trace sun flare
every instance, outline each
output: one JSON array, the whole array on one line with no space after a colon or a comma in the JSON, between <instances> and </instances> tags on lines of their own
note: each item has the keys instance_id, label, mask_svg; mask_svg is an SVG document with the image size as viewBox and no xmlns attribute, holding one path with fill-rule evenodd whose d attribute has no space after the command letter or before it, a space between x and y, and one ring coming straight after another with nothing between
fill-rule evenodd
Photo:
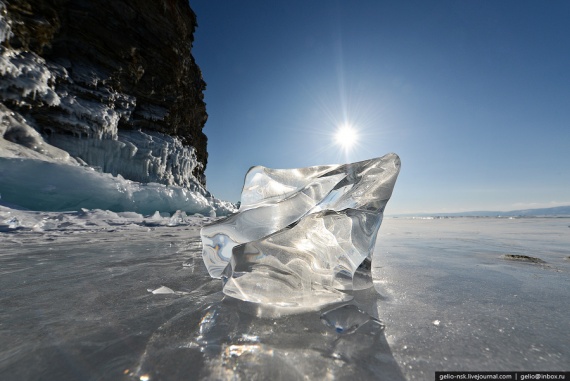
<instances>
[{"instance_id":1,"label":"sun flare","mask_svg":"<svg viewBox=\"0 0 570 381\"><path fill-rule=\"evenodd\" d=\"M358 140L358 135L356 130L352 126L348 125L343 125L336 131L335 136L335 142L346 150L351 149Z\"/></svg>"}]
</instances>

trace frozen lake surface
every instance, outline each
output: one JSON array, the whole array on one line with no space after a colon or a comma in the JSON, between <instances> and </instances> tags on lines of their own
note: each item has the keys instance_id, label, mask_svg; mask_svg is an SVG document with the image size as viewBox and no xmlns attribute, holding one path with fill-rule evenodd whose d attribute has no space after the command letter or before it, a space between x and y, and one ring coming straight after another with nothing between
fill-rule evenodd
<instances>
[{"instance_id":1,"label":"frozen lake surface","mask_svg":"<svg viewBox=\"0 0 570 381\"><path fill-rule=\"evenodd\" d=\"M433 380L435 370L567 370L570 363L570 219L558 218L499 219L489 218L420 219L386 218L380 230L373 262L374 289L354 293L355 299L344 308L322 315L336 306L319 311L279 317L252 304L224 297L220 281L209 277L201 257L200 225L213 219L196 217L181 219L179 223L166 223L158 216L142 221L126 218L105 221L61 214L42 214L41 223L25 228L25 212L18 212L20 225L9 219L5 208L0 223L0 380L152 380L213 379L261 380L332 379ZM386 327L376 323L373 318L379 318Z\"/></svg>"}]
</instances>

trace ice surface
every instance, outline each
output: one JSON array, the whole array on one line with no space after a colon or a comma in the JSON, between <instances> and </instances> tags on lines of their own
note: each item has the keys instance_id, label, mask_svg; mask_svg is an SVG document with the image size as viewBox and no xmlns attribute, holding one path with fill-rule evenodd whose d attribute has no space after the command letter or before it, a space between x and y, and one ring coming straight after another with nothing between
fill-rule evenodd
<instances>
[{"instance_id":1,"label":"ice surface","mask_svg":"<svg viewBox=\"0 0 570 381\"><path fill-rule=\"evenodd\" d=\"M495 370L564 369L570 362L570 333L567 322L570 311L570 264L563 259L570 253L570 220L566 218L455 218L415 219L391 218L385 220L378 254L383 257L382 268L373 268L375 286L383 297L380 317L386 325L386 338L407 379L412 380L432 379L436 370ZM505 260L506 255L526 256L539 259L545 262L532 262Z\"/></svg>"},{"instance_id":2,"label":"ice surface","mask_svg":"<svg viewBox=\"0 0 570 381\"><path fill-rule=\"evenodd\" d=\"M464 218L421 220L385 217L377 241L372 270L375 289L356 291L348 307L329 306L324 310L280 317L264 317L259 305L226 297L220 290L219 280L210 278L201 258L200 225L212 221L211 217L187 216L181 224L169 227L170 217L158 214L148 218L131 212L85 211L70 213L43 213L0 208L0 219L17 218L23 227L0 231L0 380L140 380L142 376L153 380L262 380L433 380L435 370L507 371L536 369L564 371L570 362L570 332L567 328L570 311L570 231L568 218L524 218L520 219ZM542 259L545 263L504 260L506 254L529 256ZM367 319L378 319L385 323L385 330L373 320L348 333L344 330ZM156 294L150 292L164 286L176 293ZM45 220L47 229L33 229L34 224Z\"/></svg>"},{"instance_id":3,"label":"ice surface","mask_svg":"<svg viewBox=\"0 0 570 381\"><path fill-rule=\"evenodd\" d=\"M322 166L287 170L274 170L262 167L253 167L246 176L239 213L202 229L203 257L211 277L224 277L224 293L241 300L285 307L317 308L322 305L349 300L351 295L338 291L372 286L371 282L362 282L367 276L366 266L360 268L361 279L354 283L354 275L365 260L370 261L385 206L391 195L400 167L398 155L389 154L379 158L350 164Z\"/></svg>"}]
</instances>

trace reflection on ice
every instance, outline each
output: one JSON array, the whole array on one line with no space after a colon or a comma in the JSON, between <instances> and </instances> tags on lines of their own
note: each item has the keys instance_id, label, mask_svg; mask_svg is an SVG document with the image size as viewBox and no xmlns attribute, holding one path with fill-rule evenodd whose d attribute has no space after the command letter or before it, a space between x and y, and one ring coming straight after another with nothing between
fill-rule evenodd
<instances>
[{"instance_id":1,"label":"reflection on ice","mask_svg":"<svg viewBox=\"0 0 570 381\"><path fill-rule=\"evenodd\" d=\"M323 313L321 316L321 321L326 326L333 329L338 333L343 334L350 334L355 332L359 328L365 324L371 322L376 325L380 329L384 329L384 324L379 320L362 311L356 305L345 305Z\"/></svg>"},{"instance_id":2,"label":"reflection on ice","mask_svg":"<svg viewBox=\"0 0 570 381\"><path fill-rule=\"evenodd\" d=\"M344 165L333 165L285 170L275 170L262 167L253 167L246 176L239 213L202 229L203 259L211 276L224 278L224 294L243 300L282 307L307 308L314 309L324 305L350 300L351 296L339 291L361 289L371 286L370 261L385 206L391 195L400 167L398 155L389 154L380 158Z\"/></svg>"},{"instance_id":3,"label":"reflection on ice","mask_svg":"<svg viewBox=\"0 0 570 381\"><path fill-rule=\"evenodd\" d=\"M186 305L177 315L155 330L147 345L133 376L147 375L151 379L162 379L166 374L168 379L292 380L346 379L350 378L400 381L404 379L386 341L382 327L376 320L353 305L330 311L325 318L347 327L347 334L331 333L330 327L322 323L318 313L312 312L292 315L278 319L258 317L254 310L242 309L246 303L219 295L217 299L214 294ZM371 304L376 310L376 302Z\"/></svg>"}]
</instances>

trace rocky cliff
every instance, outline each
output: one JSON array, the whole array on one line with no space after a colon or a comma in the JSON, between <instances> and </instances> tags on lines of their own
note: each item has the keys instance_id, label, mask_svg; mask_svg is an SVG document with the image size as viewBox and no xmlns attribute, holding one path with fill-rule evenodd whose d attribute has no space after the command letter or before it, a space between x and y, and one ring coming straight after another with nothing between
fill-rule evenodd
<instances>
[{"instance_id":1,"label":"rocky cliff","mask_svg":"<svg viewBox=\"0 0 570 381\"><path fill-rule=\"evenodd\" d=\"M3 125L15 115L42 135L47 144L63 149L79 160L113 174L119 174L131 180L188 186L193 180L205 185L204 170L207 162L206 137L202 131L207 118L203 94L206 85L191 53L196 17L186 0L0 0L0 97L3 104L11 113L2 119ZM18 143L26 140L12 130L3 137ZM30 148L38 150L38 145L28 141Z\"/></svg>"}]
</instances>

